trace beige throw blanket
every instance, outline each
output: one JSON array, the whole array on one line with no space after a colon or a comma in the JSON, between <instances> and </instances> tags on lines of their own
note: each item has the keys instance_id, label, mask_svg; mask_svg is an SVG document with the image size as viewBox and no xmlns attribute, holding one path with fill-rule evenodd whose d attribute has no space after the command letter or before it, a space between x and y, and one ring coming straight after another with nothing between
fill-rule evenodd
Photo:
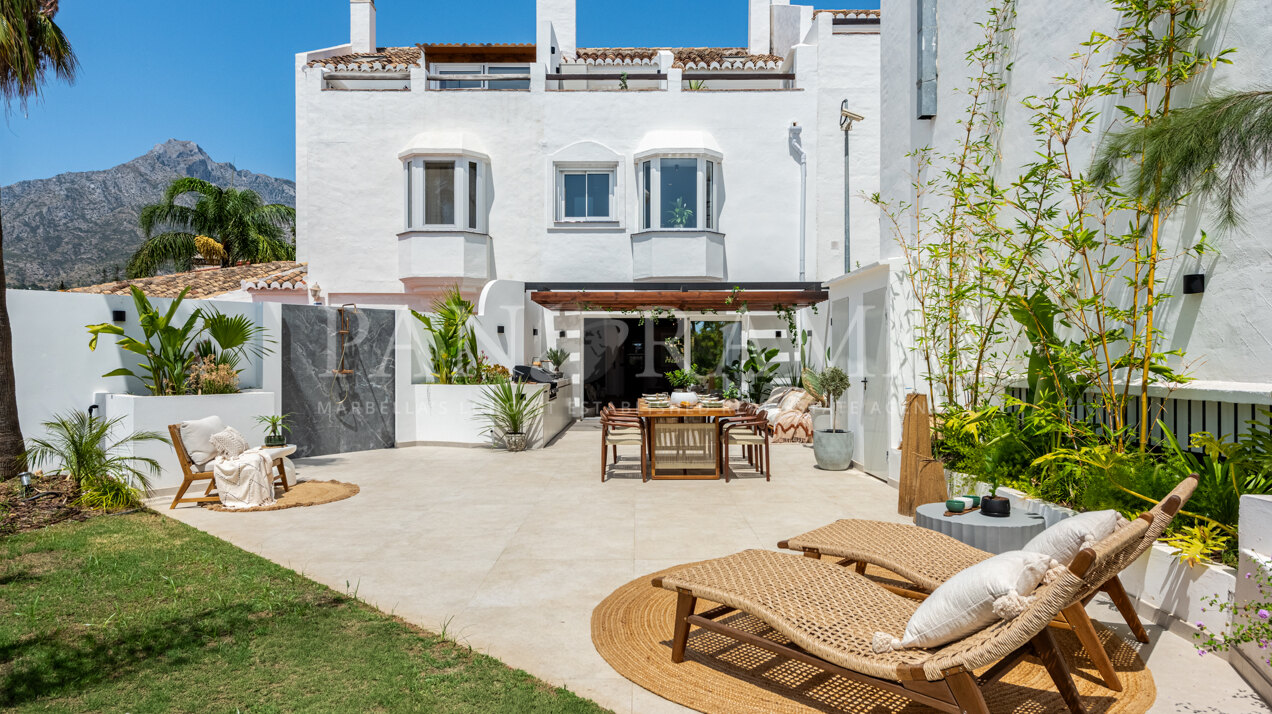
<instances>
[{"instance_id":1,"label":"beige throw blanket","mask_svg":"<svg viewBox=\"0 0 1272 714\"><path fill-rule=\"evenodd\" d=\"M273 505L275 501L271 475L272 459L260 449L246 449L246 441L233 428L229 428L215 435L211 439L219 454L211 465L221 503L225 508L232 509L249 508Z\"/></svg>"}]
</instances>

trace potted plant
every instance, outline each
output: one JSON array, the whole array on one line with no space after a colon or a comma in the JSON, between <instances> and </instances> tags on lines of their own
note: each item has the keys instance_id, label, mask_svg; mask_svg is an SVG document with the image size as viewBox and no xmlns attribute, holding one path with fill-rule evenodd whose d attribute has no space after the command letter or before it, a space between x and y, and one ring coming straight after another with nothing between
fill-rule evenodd
<instances>
[{"instance_id":1,"label":"potted plant","mask_svg":"<svg viewBox=\"0 0 1272 714\"><path fill-rule=\"evenodd\" d=\"M264 415L256 417L256 421L266 427L267 434L264 440L264 446L269 447L278 447L285 446L287 442L284 433L290 431L290 427L285 423L290 414L283 414L281 415Z\"/></svg>"},{"instance_id":2,"label":"potted plant","mask_svg":"<svg viewBox=\"0 0 1272 714\"><path fill-rule=\"evenodd\" d=\"M679 369L669 372L665 375L672 387L670 398L671 404L675 406L693 406L699 402L699 397L695 392L699 384L699 376L696 372L695 367L691 366L689 370Z\"/></svg>"},{"instance_id":3,"label":"potted plant","mask_svg":"<svg viewBox=\"0 0 1272 714\"><path fill-rule=\"evenodd\" d=\"M1009 517L1011 508L1011 502L1008 498L997 495L1001 479L1001 474L992 444L985 447L985 469L977 476L977 480L989 486L989 493L980 499L980 509L982 514L993 517Z\"/></svg>"},{"instance_id":4,"label":"potted plant","mask_svg":"<svg viewBox=\"0 0 1272 714\"><path fill-rule=\"evenodd\" d=\"M814 431L814 454L818 467L825 470L846 471L852 464L854 445L853 433L837 428L837 414L836 403L849 386L850 378L839 367L830 366L819 375L818 382L823 394L830 399L832 416L831 429Z\"/></svg>"},{"instance_id":5,"label":"potted plant","mask_svg":"<svg viewBox=\"0 0 1272 714\"><path fill-rule=\"evenodd\" d=\"M539 417L546 406L536 400L540 392L526 393L524 382L514 382L510 381L486 386L478 403L479 416L490 422L484 432L491 433L502 440L507 450L511 452L525 451L527 444L527 431L533 420Z\"/></svg>"},{"instance_id":6,"label":"potted plant","mask_svg":"<svg viewBox=\"0 0 1272 714\"><path fill-rule=\"evenodd\" d=\"M561 368L566 362L570 356L570 352L559 347L555 347L546 351L544 359L553 365L555 373L558 377L562 376Z\"/></svg>"}]
</instances>

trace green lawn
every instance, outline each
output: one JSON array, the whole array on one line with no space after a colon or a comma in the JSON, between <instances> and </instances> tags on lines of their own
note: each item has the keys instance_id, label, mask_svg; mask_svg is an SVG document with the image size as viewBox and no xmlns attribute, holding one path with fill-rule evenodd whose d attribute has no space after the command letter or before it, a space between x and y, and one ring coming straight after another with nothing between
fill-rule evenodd
<instances>
[{"instance_id":1,"label":"green lawn","mask_svg":"<svg viewBox=\"0 0 1272 714\"><path fill-rule=\"evenodd\" d=\"M0 707L26 711L255 711L600 712L602 708L567 691L547 685L496 660L418 629L295 573L178 522L150 513L100 517L0 539Z\"/></svg>"}]
</instances>

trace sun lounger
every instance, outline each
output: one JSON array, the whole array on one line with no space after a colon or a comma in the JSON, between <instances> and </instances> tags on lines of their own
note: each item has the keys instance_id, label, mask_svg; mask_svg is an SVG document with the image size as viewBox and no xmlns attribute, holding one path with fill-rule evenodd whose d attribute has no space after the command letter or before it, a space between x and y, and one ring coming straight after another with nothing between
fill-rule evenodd
<instances>
[{"instance_id":1,"label":"sun lounger","mask_svg":"<svg viewBox=\"0 0 1272 714\"><path fill-rule=\"evenodd\" d=\"M845 519L778 543L779 548L801 551L812 559L825 555L840 558L839 565L854 565L861 574L868 564L883 568L914 584L915 589L883 584L897 594L921 598L957 573L990 557L987 553L938 532L912 525L855 519ZM1193 475L1182 480L1167 497L1148 511L1149 525L1140 541L1126 554L1118 567L1103 574L1084 597L1083 604L1100 591L1107 593L1140 643L1148 641L1148 637L1118 576L1120 571L1134 561L1160 537L1171 520L1197 487L1197 477ZM1121 684L1107 654L1101 646L1084 608L1076 606L1065 613L1065 621L1080 638L1109 688L1120 692Z\"/></svg>"},{"instance_id":2,"label":"sun lounger","mask_svg":"<svg viewBox=\"0 0 1272 714\"><path fill-rule=\"evenodd\" d=\"M671 657L675 663L684 661L691 628L698 627L859 682L865 683L943 711L987 714L988 709L980 687L1006 674L1024 655L1037 655L1072 713L1085 711L1064 659L1049 628L1058 614L1079 603L1092 587L1091 580L1120 567L1150 527L1150 516L1142 517L1090 548L1082 550L1071 565L1033 593L1032 601L1020 614L938 648L875 651L875 632L901 632L921 602L889 590L863 576L829 562L774 552L752 550L682 568L654 579L653 585L678 593ZM736 610L755 616L789 641L789 645L732 626L722 619ZM721 604L703 613L694 613L698 598ZM979 678L973 671L989 667Z\"/></svg>"}]
</instances>

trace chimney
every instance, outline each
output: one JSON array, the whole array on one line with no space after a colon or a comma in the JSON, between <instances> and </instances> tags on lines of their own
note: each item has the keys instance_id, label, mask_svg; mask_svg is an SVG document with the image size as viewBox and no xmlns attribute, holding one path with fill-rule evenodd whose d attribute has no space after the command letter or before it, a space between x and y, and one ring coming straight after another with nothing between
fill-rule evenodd
<instances>
[{"instance_id":1,"label":"chimney","mask_svg":"<svg viewBox=\"0 0 1272 714\"><path fill-rule=\"evenodd\" d=\"M374 0L350 0L351 51L356 54L374 53L377 49L376 38L376 10Z\"/></svg>"},{"instance_id":2,"label":"chimney","mask_svg":"<svg viewBox=\"0 0 1272 714\"><path fill-rule=\"evenodd\" d=\"M775 3L770 8L770 47L768 52L785 58L789 56L792 47L803 42L812 27L813 7L808 5L784 5Z\"/></svg>"},{"instance_id":3,"label":"chimney","mask_svg":"<svg viewBox=\"0 0 1272 714\"><path fill-rule=\"evenodd\" d=\"M752 54L771 54L771 6L778 5L788 5L790 0L749 0L748 17L748 51Z\"/></svg>"},{"instance_id":4,"label":"chimney","mask_svg":"<svg viewBox=\"0 0 1272 714\"><path fill-rule=\"evenodd\" d=\"M536 0L536 24L539 29L536 37L539 61L544 64L555 68L563 56L572 56L576 50L576 0Z\"/></svg>"}]
</instances>

